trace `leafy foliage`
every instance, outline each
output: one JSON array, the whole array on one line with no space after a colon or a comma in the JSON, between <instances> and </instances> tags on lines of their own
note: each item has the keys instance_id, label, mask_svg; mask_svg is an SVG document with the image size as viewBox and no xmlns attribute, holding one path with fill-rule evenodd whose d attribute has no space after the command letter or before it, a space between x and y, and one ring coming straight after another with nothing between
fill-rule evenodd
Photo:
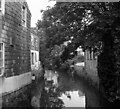
<instances>
[{"instance_id":1,"label":"leafy foliage","mask_svg":"<svg viewBox=\"0 0 120 109\"><path fill-rule=\"evenodd\" d=\"M54 48L55 45L61 46L64 42L69 41L69 42L62 53L60 57L63 61L63 62L69 58L72 51L75 55L75 49L81 45L84 49L91 48L92 48L99 53L98 62L98 72L100 80L100 84L102 84L103 85L106 96L113 102L116 98L120 98L119 93L120 95L120 90L119 92L120 86L117 84L120 83L120 48L119 50L120 44L120 40L119 36L120 30L120 3L109 2L103 3L105 2L93 3L95 2L87 3L77 3L72 2L70 3L57 3L54 7L43 12L43 20L39 21L37 25L39 29L42 28L44 29L46 40L46 45L45 47L50 50Z\"/></svg>"}]
</instances>

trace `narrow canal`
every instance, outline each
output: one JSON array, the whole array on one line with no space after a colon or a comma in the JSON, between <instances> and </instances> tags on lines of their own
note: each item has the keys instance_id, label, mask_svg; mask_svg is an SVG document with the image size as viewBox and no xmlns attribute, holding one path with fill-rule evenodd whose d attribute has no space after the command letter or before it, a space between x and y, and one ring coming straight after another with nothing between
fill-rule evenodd
<instances>
[{"instance_id":1,"label":"narrow canal","mask_svg":"<svg viewBox=\"0 0 120 109\"><path fill-rule=\"evenodd\" d=\"M84 108L99 107L105 107L106 103L106 102L95 88L91 86L83 79L76 76L75 77L74 79L69 76L67 75L69 74L59 72L59 73L54 74L56 73L51 74L51 78L50 75L46 75L45 78L46 78L42 85L42 91L40 85L40 91L38 87L37 89L39 90L36 92L35 92L38 97L40 92L41 95L39 98L38 105L39 106L45 109L49 108L58 107L64 109L66 107L80 107ZM105 102L104 103L104 104L100 102L101 101ZM53 82L51 81L52 79L53 81ZM38 92L38 95L37 93Z\"/></svg>"},{"instance_id":2,"label":"narrow canal","mask_svg":"<svg viewBox=\"0 0 120 109\"><path fill-rule=\"evenodd\" d=\"M36 81L33 82L31 87L29 91L30 91L30 98L27 100L24 99L22 102L11 105L11 106L16 107L20 107L20 109L26 108L28 107L32 109L38 109L38 107L45 109L54 108L58 107L61 109L63 109L67 107L80 107L87 109L95 107L100 107L100 109L104 107L104 108L109 106L109 105L99 92L98 90L97 90L86 81L82 78L81 78L76 75L75 75L73 79L72 77L67 74L69 73L63 72L59 72L53 73L52 71L48 71L44 76L44 79L39 80L37 83L33 83ZM3 108L1 109L5 109L7 108Z\"/></svg>"}]
</instances>

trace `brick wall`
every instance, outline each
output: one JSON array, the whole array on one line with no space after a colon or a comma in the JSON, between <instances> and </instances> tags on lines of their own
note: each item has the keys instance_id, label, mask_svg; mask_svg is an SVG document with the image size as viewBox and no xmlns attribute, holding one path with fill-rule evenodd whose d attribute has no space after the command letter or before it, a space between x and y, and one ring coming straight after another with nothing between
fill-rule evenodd
<instances>
[{"instance_id":1,"label":"brick wall","mask_svg":"<svg viewBox=\"0 0 120 109\"><path fill-rule=\"evenodd\" d=\"M6 2L5 5L5 14L2 19L2 40L5 44L5 76L8 77L22 74L23 73L29 72L31 68L30 67L30 45L31 39L30 34L30 30L31 14L28 8L26 3L12 2ZM27 8L27 23L26 27L22 26L22 7L23 3Z\"/></svg>"}]
</instances>

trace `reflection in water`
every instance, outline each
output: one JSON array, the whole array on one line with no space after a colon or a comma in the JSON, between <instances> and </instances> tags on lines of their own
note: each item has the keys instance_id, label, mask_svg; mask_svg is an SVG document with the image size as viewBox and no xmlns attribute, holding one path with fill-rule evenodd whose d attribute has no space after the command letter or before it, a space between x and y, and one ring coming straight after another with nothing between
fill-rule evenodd
<instances>
[{"instance_id":1,"label":"reflection in water","mask_svg":"<svg viewBox=\"0 0 120 109\"><path fill-rule=\"evenodd\" d=\"M78 93L82 93L80 91L66 91L64 95L63 93L61 97L58 97L62 100L63 100L65 108L66 107L85 107L85 96L82 94L82 95Z\"/></svg>"},{"instance_id":2,"label":"reflection in water","mask_svg":"<svg viewBox=\"0 0 120 109\"><path fill-rule=\"evenodd\" d=\"M51 85L57 86L58 84L58 78L59 76L57 72L56 71L54 72L50 70L46 70L44 76L44 77L47 83L48 82L53 82L53 84Z\"/></svg>"},{"instance_id":3,"label":"reflection in water","mask_svg":"<svg viewBox=\"0 0 120 109\"><path fill-rule=\"evenodd\" d=\"M55 92L53 87L52 87L50 88L49 89L49 90L44 89L42 94L41 97L41 104L40 102L42 108L43 107L48 108L52 107L50 108L55 107L63 107L63 103L64 104L62 100L60 98L59 100L59 96L58 98L59 94L56 90Z\"/></svg>"},{"instance_id":4,"label":"reflection in water","mask_svg":"<svg viewBox=\"0 0 120 109\"><path fill-rule=\"evenodd\" d=\"M73 85L70 84L70 81L68 81L67 85L69 86L65 86L65 84L61 78L59 81L58 76L59 78L58 73L50 72L51 73L47 72L44 76L45 76L45 87L43 89L40 102L41 107L49 108L56 107L62 108L67 107L85 107L85 97L83 93L79 90L78 89L74 89ZM62 83L64 84L59 84Z\"/></svg>"}]
</instances>

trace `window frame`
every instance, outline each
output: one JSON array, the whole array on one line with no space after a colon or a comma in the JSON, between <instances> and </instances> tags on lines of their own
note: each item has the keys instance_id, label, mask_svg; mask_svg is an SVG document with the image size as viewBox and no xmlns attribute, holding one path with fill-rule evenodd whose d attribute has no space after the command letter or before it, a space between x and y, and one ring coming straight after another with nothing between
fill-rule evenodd
<instances>
[{"instance_id":1,"label":"window frame","mask_svg":"<svg viewBox=\"0 0 120 109\"><path fill-rule=\"evenodd\" d=\"M34 63L34 52L31 52L31 65L34 65L35 61Z\"/></svg>"},{"instance_id":2,"label":"window frame","mask_svg":"<svg viewBox=\"0 0 120 109\"><path fill-rule=\"evenodd\" d=\"M31 65L35 65L37 61L38 63L39 59L38 57L39 57L37 53L39 51L31 51Z\"/></svg>"},{"instance_id":3,"label":"window frame","mask_svg":"<svg viewBox=\"0 0 120 109\"><path fill-rule=\"evenodd\" d=\"M0 50L0 52L2 52L2 58L1 58L3 60L3 65L2 66L0 66L0 69L1 69L2 73L0 74L0 77L3 76L4 73L4 69L5 69L5 44L3 42L0 42L0 45L2 45L2 50ZM3 58L3 59L2 58Z\"/></svg>"},{"instance_id":4,"label":"window frame","mask_svg":"<svg viewBox=\"0 0 120 109\"><path fill-rule=\"evenodd\" d=\"M0 9L1 11L1 6L2 2L1 1L3 0L0 0Z\"/></svg>"},{"instance_id":5,"label":"window frame","mask_svg":"<svg viewBox=\"0 0 120 109\"><path fill-rule=\"evenodd\" d=\"M26 27L27 25L27 7L24 5L22 5L22 10L21 15L22 13L22 20L21 18L22 22L22 26Z\"/></svg>"}]
</instances>

